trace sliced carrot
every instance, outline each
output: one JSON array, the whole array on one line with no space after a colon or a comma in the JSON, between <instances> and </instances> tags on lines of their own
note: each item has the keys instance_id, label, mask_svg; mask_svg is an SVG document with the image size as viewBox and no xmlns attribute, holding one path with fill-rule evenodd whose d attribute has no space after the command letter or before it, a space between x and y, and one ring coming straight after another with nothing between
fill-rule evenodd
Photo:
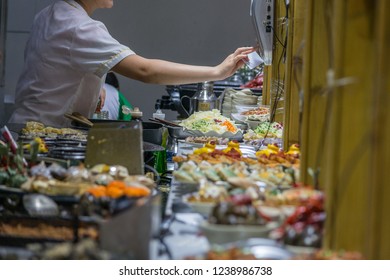
<instances>
[{"instance_id":1,"label":"sliced carrot","mask_svg":"<svg viewBox=\"0 0 390 280\"><path fill-rule=\"evenodd\" d=\"M107 188L115 187L116 188L123 190L126 188L126 184L122 181L114 180L115 181L111 181L107 186Z\"/></svg>"},{"instance_id":2,"label":"sliced carrot","mask_svg":"<svg viewBox=\"0 0 390 280\"><path fill-rule=\"evenodd\" d=\"M107 188L107 195L112 198L118 198L124 195L124 190L114 187L111 187Z\"/></svg>"},{"instance_id":3,"label":"sliced carrot","mask_svg":"<svg viewBox=\"0 0 390 280\"><path fill-rule=\"evenodd\" d=\"M222 124L222 125L227 127L228 131L233 132L237 131L236 130L236 129L232 123L227 120L225 120Z\"/></svg>"},{"instance_id":4,"label":"sliced carrot","mask_svg":"<svg viewBox=\"0 0 390 280\"><path fill-rule=\"evenodd\" d=\"M124 191L124 193L128 196L133 197L146 196L150 194L150 190L146 188L134 187L128 186Z\"/></svg>"}]
</instances>

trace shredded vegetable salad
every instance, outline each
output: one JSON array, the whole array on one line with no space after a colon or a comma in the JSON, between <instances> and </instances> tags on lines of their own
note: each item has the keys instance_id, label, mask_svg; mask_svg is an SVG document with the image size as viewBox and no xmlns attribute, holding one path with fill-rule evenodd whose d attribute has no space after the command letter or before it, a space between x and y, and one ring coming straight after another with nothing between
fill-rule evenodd
<instances>
[{"instance_id":1,"label":"shredded vegetable salad","mask_svg":"<svg viewBox=\"0 0 390 280\"><path fill-rule=\"evenodd\" d=\"M234 133L238 132L238 129L233 121L221 115L220 111L216 109L211 110L213 111L205 111L197 112L193 114L188 118L182 121L181 125L187 129L192 130L197 130L206 133L211 131L215 131L216 133L221 134L228 132Z\"/></svg>"},{"instance_id":2,"label":"shredded vegetable salad","mask_svg":"<svg viewBox=\"0 0 390 280\"><path fill-rule=\"evenodd\" d=\"M266 137L267 130L268 132L267 137L270 138L282 138L283 132L283 126L281 123L275 122L271 123L268 121L260 123L254 130L248 130L248 132L244 135L244 139L247 140L262 138Z\"/></svg>"},{"instance_id":3,"label":"shredded vegetable salad","mask_svg":"<svg viewBox=\"0 0 390 280\"><path fill-rule=\"evenodd\" d=\"M283 127L280 123L276 122L273 122L271 125L270 122L262 122L264 123L260 123L259 126L254 129L254 132L257 134L264 135L268 132L270 135L275 136L278 138L281 138L282 136L283 131Z\"/></svg>"}]
</instances>

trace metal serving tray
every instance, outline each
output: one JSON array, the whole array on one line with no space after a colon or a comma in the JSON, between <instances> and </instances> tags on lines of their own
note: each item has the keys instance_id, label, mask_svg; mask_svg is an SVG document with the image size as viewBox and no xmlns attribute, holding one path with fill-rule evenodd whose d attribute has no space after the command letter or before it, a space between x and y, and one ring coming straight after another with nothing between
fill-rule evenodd
<instances>
[{"instance_id":1,"label":"metal serving tray","mask_svg":"<svg viewBox=\"0 0 390 280\"><path fill-rule=\"evenodd\" d=\"M202 132L197 130L189 130L182 127L177 127L168 126L167 125L169 136L175 139L184 139L188 137L197 137L206 136L223 138L227 138L231 140L235 140L240 141L243 139L243 135L241 131L238 131L238 132L234 134L230 132L226 132L222 134L219 134L213 131L212 131L205 133Z\"/></svg>"}]
</instances>

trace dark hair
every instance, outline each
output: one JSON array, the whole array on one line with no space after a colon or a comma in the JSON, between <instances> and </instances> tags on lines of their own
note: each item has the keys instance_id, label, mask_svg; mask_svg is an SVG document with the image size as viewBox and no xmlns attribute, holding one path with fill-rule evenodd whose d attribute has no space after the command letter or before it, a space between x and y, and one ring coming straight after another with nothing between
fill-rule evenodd
<instances>
[{"instance_id":1,"label":"dark hair","mask_svg":"<svg viewBox=\"0 0 390 280\"><path fill-rule=\"evenodd\" d=\"M108 72L106 76L105 83L112 85L114 87L119 90L119 82L116 76L113 72Z\"/></svg>"}]
</instances>

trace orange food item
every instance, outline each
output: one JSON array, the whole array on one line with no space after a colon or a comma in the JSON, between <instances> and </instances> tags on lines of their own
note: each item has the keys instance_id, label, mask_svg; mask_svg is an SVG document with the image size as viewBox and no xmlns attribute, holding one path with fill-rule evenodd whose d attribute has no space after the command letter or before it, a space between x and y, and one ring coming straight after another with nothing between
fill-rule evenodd
<instances>
[{"instance_id":1,"label":"orange food item","mask_svg":"<svg viewBox=\"0 0 390 280\"><path fill-rule=\"evenodd\" d=\"M95 186L97 187L90 188L86 191L91 194L95 197L102 197L107 196L106 189L106 187L104 186Z\"/></svg>"},{"instance_id":2,"label":"orange food item","mask_svg":"<svg viewBox=\"0 0 390 280\"><path fill-rule=\"evenodd\" d=\"M222 125L227 127L227 130L234 133L235 131L236 133L236 129L232 123L227 120L225 120L222 124Z\"/></svg>"},{"instance_id":3,"label":"orange food item","mask_svg":"<svg viewBox=\"0 0 390 280\"><path fill-rule=\"evenodd\" d=\"M113 187L107 187L107 195L112 198L118 198L124 195L124 190L123 190L119 188Z\"/></svg>"},{"instance_id":4,"label":"orange food item","mask_svg":"<svg viewBox=\"0 0 390 280\"><path fill-rule=\"evenodd\" d=\"M115 199L125 195L129 197L140 197L149 195L151 191L146 187L140 186L128 186L122 181L113 181L106 186L108 187L102 186L98 186L91 188L88 189L87 192L98 198L103 197L108 197L113 198Z\"/></svg>"},{"instance_id":5,"label":"orange food item","mask_svg":"<svg viewBox=\"0 0 390 280\"><path fill-rule=\"evenodd\" d=\"M126 184L122 181L116 180L112 181L107 185L107 188L113 188L111 187L117 188L123 190L126 188Z\"/></svg>"},{"instance_id":6,"label":"orange food item","mask_svg":"<svg viewBox=\"0 0 390 280\"><path fill-rule=\"evenodd\" d=\"M124 190L124 194L127 196L133 197L146 196L150 194L150 190L146 188L138 187L129 186Z\"/></svg>"},{"instance_id":7,"label":"orange food item","mask_svg":"<svg viewBox=\"0 0 390 280\"><path fill-rule=\"evenodd\" d=\"M270 113L270 109L266 107L260 107L258 108L249 110L242 112L241 111L241 115L265 115Z\"/></svg>"}]
</instances>

